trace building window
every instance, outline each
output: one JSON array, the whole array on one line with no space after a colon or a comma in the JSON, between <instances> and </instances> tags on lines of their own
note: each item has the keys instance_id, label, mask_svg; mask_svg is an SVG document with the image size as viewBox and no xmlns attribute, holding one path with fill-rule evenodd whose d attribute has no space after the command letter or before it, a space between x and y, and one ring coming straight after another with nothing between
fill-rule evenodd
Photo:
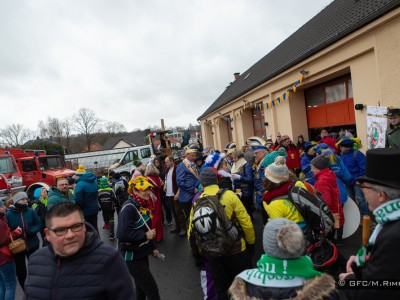
<instances>
[{"instance_id":1,"label":"building window","mask_svg":"<svg viewBox=\"0 0 400 300\"><path fill-rule=\"evenodd\" d=\"M265 138L265 126L264 121L265 123L264 115L264 111L261 107L262 103L261 102L256 104L261 109L252 109L252 117L253 121L254 135L257 136Z\"/></svg>"},{"instance_id":2,"label":"building window","mask_svg":"<svg viewBox=\"0 0 400 300\"><path fill-rule=\"evenodd\" d=\"M228 138L229 142L232 142L233 141L232 128L231 130L232 126L232 125L230 121L230 115L227 115L223 117L226 118L227 122L226 120L226 126L228 134Z\"/></svg>"},{"instance_id":3,"label":"building window","mask_svg":"<svg viewBox=\"0 0 400 300\"><path fill-rule=\"evenodd\" d=\"M341 83L330 86L325 87L326 101L327 104L344 100L346 99L346 91L345 82L343 82Z\"/></svg>"}]
</instances>

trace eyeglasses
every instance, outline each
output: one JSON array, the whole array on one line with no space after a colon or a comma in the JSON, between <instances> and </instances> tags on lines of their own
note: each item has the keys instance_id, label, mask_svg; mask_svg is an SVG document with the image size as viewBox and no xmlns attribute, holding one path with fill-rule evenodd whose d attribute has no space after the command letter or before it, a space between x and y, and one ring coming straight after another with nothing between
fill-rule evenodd
<instances>
[{"instance_id":1,"label":"eyeglasses","mask_svg":"<svg viewBox=\"0 0 400 300\"><path fill-rule=\"evenodd\" d=\"M62 236L66 235L69 229L73 232L78 232L82 230L84 223L85 222L81 222L73 225L69 227L64 227L53 229L48 228L52 231L58 236Z\"/></svg>"}]
</instances>

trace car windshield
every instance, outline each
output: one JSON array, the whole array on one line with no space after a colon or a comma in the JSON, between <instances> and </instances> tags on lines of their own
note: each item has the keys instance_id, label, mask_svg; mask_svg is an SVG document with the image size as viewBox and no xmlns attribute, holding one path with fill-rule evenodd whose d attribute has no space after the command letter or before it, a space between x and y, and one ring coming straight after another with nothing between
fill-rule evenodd
<instances>
[{"instance_id":1,"label":"car windshield","mask_svg":"<svg viewBox=\"0 0 400 300\"><path fill-rule=\"evenodd\" d=\"M62 161L60 156L48 156L46 157L39 157L39 161L40 167L42 171L47 170L59 169L64 167L63 161Z\"/></svg>"},{"instance_id":2,"label":"car windshield","mask_svg":"<svg viewBox=\"0 0 400 300\"><path fill-rule=\"evenodd\" d=\"M13 161L12 157L8 156L4 157L0 157L0 173L4 174L13 173L17 172L17 168Z\"/></svg>"}]
</instances>

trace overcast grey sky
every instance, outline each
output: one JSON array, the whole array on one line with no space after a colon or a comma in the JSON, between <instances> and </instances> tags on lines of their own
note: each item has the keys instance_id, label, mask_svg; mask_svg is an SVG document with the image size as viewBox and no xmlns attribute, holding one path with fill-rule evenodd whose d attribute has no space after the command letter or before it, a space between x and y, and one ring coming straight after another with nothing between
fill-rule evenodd
<instances>
[{"instance_id":1,"label":"overcast grey sky","mask_svg":"<svg viewBox=\"0 0 400 300\"><path fill-rule=\"evenodd\" d=\"M329 4L333 0L282 1L252 0L181 0L160 1L110 0L29 0L24 1L0 0L0 102L2 106L0 128L19 123L35 131L40 120L45 121L48 116L64 119L71 116L83 107L91 109L103 120L120 122L129 130L160 124L160 119L164 117L166 126L187 125L194 122L213 102L233 79L233 72L242 73Z\"/></svg>"}]
</instances>

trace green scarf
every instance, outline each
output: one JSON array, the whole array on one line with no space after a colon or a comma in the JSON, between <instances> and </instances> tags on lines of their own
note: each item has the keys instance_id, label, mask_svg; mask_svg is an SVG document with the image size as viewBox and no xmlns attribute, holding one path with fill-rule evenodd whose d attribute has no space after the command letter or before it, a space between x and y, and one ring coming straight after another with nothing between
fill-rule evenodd
<instances>
[{"instance_id":1,"label":"green scarf","mask_svg":"<svg viewBox=\"0 0 400 300\"><path fill-rule=\"evenodd\" d=\"M393 221L400 220L400 199L395 199L383 204L375 209L373 213L378 224L375 228L368 242L368 246L363 246L358 250L356 258L356 264L361 267L365 266L370 254L370 251L375 243L377 237L386 222L387 223Z\"/></svg>"},{"instance_id":2,"label":"green scarf","mask_svg":"<svg viewBox=\"0 0 400 300\"><path fill-rule=\"evenodd\" d=\"M321 273L314 270L312 260L307 256L303 256L293 259L280 259L271 257L265 254L263 254L257 264L257 268L244 271L237 276L243 280L252 284L265 287L292 287L303 286L308 280L321 275Z\"/></svg>"}]
</instances>

